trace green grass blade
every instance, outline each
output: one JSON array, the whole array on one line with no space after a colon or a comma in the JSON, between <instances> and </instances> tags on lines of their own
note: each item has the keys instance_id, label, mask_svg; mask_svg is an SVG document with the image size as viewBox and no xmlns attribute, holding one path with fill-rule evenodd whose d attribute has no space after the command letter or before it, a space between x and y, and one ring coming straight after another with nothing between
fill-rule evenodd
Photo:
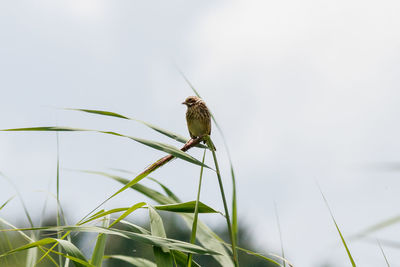
<instances>
[{"instance_id":1,"label":"green grass blade","mask_svg":"<svg viewBox=\"0 0 400 267\"><path fill-rule=\"evenodd\" d=\"M131 230L127 230L129 231L138 232L144 234L150 235L152 233L146 229L140 226L134 224L130 222L125 220L122 220L118 222L122 224L123 224L129 228Z\"/></svg>"},{"instance_id":2,"label":"green grass blade","mask_svg":"<svg viewBox=\"0 0 400 267\"><path fill-rule=\"evenodd\" d=\"M276 261L263 255L259 253L254 252L250 250L245 249L240 247L237 247L237 249L247 253L247 254L255 256L264 260L270 263L272 263L278 266L283 266ZM282 260L287 263L291 267L293 267L294 266L285 259L280 257L276 257ZM226 245L230 246L229 244Z\"/></svg>"},{"instance_id":3,"label":"green grass blade","mask_svg":"<svg viewBox=\"0 0 400 267\"><path fill-rule=\"evenodd\" d=\"M226 220L227 221L228 233L229 231L232 247L233 261L236 267L240 266L239 265L236 247L236 241L232 227L228 209L225 195L223 187L222 179L220 173L217 159L215 151L211 148L213 147L211 139L209 136L206 136L207 145L209 146L212 153L216 170L216 173L218 180L221 196L223 202Z\"/></svg>"},{"instance_id":4,"label":"green grass blade","mask_svg":"<svg viewBox=\"0 0 400 267\"><path fill-rule=\"evenodd\" d=\"M283 260L285 257L284 249L283 245L282 234L280 222L278 211L276 203L274 203L274 207L275 213L277 224L279 236L281 248L281 253ZM283 261L284 265L284 267L286 267L286 263L287 262Z\"/></svg>"},{"instance_id":5,"label":"green grass blade","mask_svg":"<svg viewBox=\"0 0 400 267\"><path fill-rule=\"evenodd\" d=\"M66 108L66 110L69 110L80 111L95 114L99 115L115 117L130 120L135 120L127 117L114 112L98 110L82 109Z\"/></svg>"},{"instance_id":6,"label":"green grass blade","mask_svg":"<svg viewBox=\"0 0 400 267\"><path fill-rule=\"evenodd\" d=\"M59 206L60 200L60 186L59 188L60 182L60 170L59 147L59 132L56 132L56 146L57 150L56 167L56 187L57 207L57 218L56 222L57 226L60 226L61 224L60 205ZM61 267L62 263L62 257L63 256L59 255L59 264ZM57 233L57 238L59 239L61 238L61 234L59 233ZM58 252L61 253L61 246L58 246ZM36 261L37 260L33 261L36 262Z\"/></svg>"},{"instance_id":7,"label":"green grass blade","mask_svg":"<svg viewBox=\"0 0 400 267\"><path fill-rule=\"evenodd\" d=\"M0 250L3 251L11 250L13 249L13 245L11 242L8 234L4 232L2 232L1 235L2 235L2 239L0 239L6 242L5 247L3 247L3 242L0 242ZM20 262L20 258L15 256L15 253L13 256L14 263L15 262L18 266L22 266L23 264ZM9 266L7 257L2 260L5 262L6 266ZM2 230L4 228L0 220L0 230ZM0 261L0 265L2 263L1 259Z\"/></svg>"},{"instance_id":8,"label":"green grass blade","mask_svg":"<svg viewBox=\"0 0 400 267\"><path fill-rule=\"evenodd\" d=\"M332 219L334 223L339 235L340 235L341 240L345 248L349 259L353 267L357 266L356 265L354 260L352 256L344 238L334 217L332 212L327 201L327 200L324 195L320 187L319 189L326 205L330 213Z\"/></svg>"},{"instance_id":9,"label":"green grass blade","mask_svg":"<svg viewBox=\"0 0 400 267\"><path fill-rule=\"evenodd\" d=\"M165 129L159 127L141 120L133 118L127 117L123 115L113 112L100 110L80 109L72 109L68 108L68 110L72 110L84 112L89 113L106 116L109 116L123 119L135 121L141 123L154 130L164 135L177 141L185 144L189 139ZM197 146L202 147L206 147L200 144Z\"/></svg>"},{"instance_id":10,"label":"green grass blade","mask_svg":"<svg viewBox=\"0 0 400 267\"><path fill-rule=\"evenodd\" d=\"M192 230L191 234L190 243L194 244L195 243L197 230L198 218L200 198L201 189L203 172L203 167L201 167L200 172L199 182L197 196L195 204L194 215L193 223L192 226ZM187 260L187 267L191 267L192 263L192 254L189 254ZM206 150L204 150L202 161L204 164L206 154Z\"/></svg>"},{"instance_id":11,"label":"green grass blade","mask_svg":"<svg viewBox=\"0 0 400 267\"><path fill-rule=\"evenodd\" d=\"M167 187L167 186L160 182L156 179L152 177L147 177L147 179L152 181L156 183L160 186L161 186L164 191L167 195L169 197L175 200L175 202L177 202L178 203L182 201ZM134 173L134 172L122 169L117 169L113 168L112 170L113 170L124 173L132 175L137 175L137 173Z\"/></svg>"},{"instance_id":12,"label":"green grass blade","mask_svg":"<svg viewBox=\"0 0 400 267\"><path fill-rule=\"evenodd\" d=\"M159 185L160 186L161 186L164 191L167 195L167 196L171 198L177 202L181 202L181 201L170 189L160 182L154 178L150 177L148 177L148 179L153 181Z\"/></svg>"},{"instance_id":13,"label":"green grass blade","mask_svg":"<svg viewBox=\"0 0 400 267\"><path fill-rule=\"evenodd\" d=\"M69 241L60 239L56 239L56 240L62 247L65 250L66 254L73 257L73 259L71 258L75 263L75 266L77 267L82 266L91 266L91 265L86 259L82 252L72 243ZM77 259L81 260L79 261L75 260Z\"/></svg>"},{"instance_id":14,"label":"green grass blade","mask_svg":"<svg viewBox=\"0 0 400 267\"><path fill-rule=\"evenodd\" d=\"M98 233L96 244L92 255L91 264L97 267L101 267L102 265L103 258L107 240L107 235L100 233L99 235ZM108 227L109 225L109 217L106 217L103 222L103 227Z\"/></svg>"},{"instance_id":15,"label":"green grass blade","mask_svg":"<svg viewBox=\"0 0 400 267\"><path fill-rule=\"evenodd\" d=\"M74 265L77 267L78 266L94 267L96 267L91 264L85 261L80 259L61 252L55 251L49 251L48 249L48 252L51 252L57 255L59 255L65 258L66 258L65 265L63 266L68 267L69 267L69 260L70 260L74 261Z\"/></svg>"},{"instance_id":16,"label":"green grass blade","mask_svg":"<svg viewBox=\"0 0 400 267\"><path fill-rule=\"evenodd\" d=\"M112 135L131 139L142 144L150 147L157 150L165 152L183 160L187 161L191 163L211 169L211 168L206 165L202 165L202 163L193 157L177 148L171 145L155 141L148 140L131 136L129 136L110 131L101 131L85 129L65 127L59 127L49 126L47 127L36 127L24 128L4 129L0 131L86 131L95 132Z\"/></svg>"},{"instance_id":17,"label":"green grass blade","mask_svg":"<svg viewBox=\"0 0 400 267\"><path fill-rule=\"evenodd\" d=\"M154 190L140 184L134 183L127 179L117 175L114 175L103 172L95 171L84 171L82 172L89 173L99 175L109 178L110 178L124 185L123 189L124 188L131 188L136 190L140 192L150 198L161 204L171 204L176 203L176 201Z\"/></svg>"},{"instance_id":18,"label":"green grass blade","mask_svg":"<svg viewBox=\"0 0 400 267\"><path fill-rule=\"evenodd\" d=\"M158 266L154 263L146 259L142 258L134 257L123 255L108 255L104 257L107 259L117 259L131 264L137 267L155 267Z\"/></svg>"},{"instance_id":19,"label":"green grass blade","mask_svg":"<svg viewBox=\"0 0 400 267\"><path fill-rule=\"evenodd\" d=\"M141 207L147 203L141 202L136 204L131 207L122 208L118 208L112 209L108 211L104 211L104 210L98 212L90 217L86 220L79 224L80 225L82 225L94 220L104 217L104 216L120 212L125 211L125 213L120 216L117 220L110 225L110 227L117 223L121 220L123 219L135 210Z\"/></svg>"},{"instance_id":20,"label":"green grass blade","mask_svg":"<svg viewBox=\"0 0 400 267\"><path fill-rule=\"evenodd\" d=\"M151 245L161 247L165 247L171 250L176 250L188 253L192 253L206 255L217 255L220 253L211 249L192 244L178 240L160 237L151 235L136 233L128 231L112 228L107 228L92 226L61 226L59 227L43 227L27 228L11 229L1 230L0 232L23 231L35 231L39 230L54 231L66 231L67 233L72 232L87 232L102 233L110 235L114 235L129 239L135 240L141 242ZM55 238L53 242L59 242Z\"/></svg>"},{"instance_id":21,"label":"green grass blade","mask_svg":"<svg viewBox=\"0 0 400 267\"><path fill-rule=\"evenodd\" d=\"M239 240L238 239L238 224L237 205L236 187L236 183L235 176L232 163L229 155L229 151L227 151L230 164L231 175L232 181L232 227L234 242L236 244L238 244ZM227 148L226 144L225 145Z\"/></svg>"},{"instance_id":22,"label":"green grass blade","mask_svg":"<svg viewBox=\"0 0 400 267\"><path fill-rule=\"evenodd\" d=\"M20 201L24 211L25 215L26 216L31 227L34 227L34 225L30 215L24 201L20 192L17 187L12 180L7 177L7 176L2 173L0 173L0 177L1 176L9 182L14 188Z\"/></svg>"},{"instance_id":23,"label":"green grass blade","mask_svg":"<svg viewBox=\"0 0 400 267\"><path fill-rule=\"evenodd\" d=\"M400 216L398 215L375 224L356 234L351 237L353 239L358 239L368 235L379 230L381 230L388 227L399 223L400 221Z\"/></svg>"},{"instance_id":24,"label":"green grass blade","mask_svg":"<svg viewBox=\"0 0 400 267\"><path fill-rule=\"evenodd\" d=\"M128 209L117 219L108 227L111 227L119 222L125 218L129 215L136 210L140 208L146 204L145 202L142 202L138 203L132 206Z\"/></svg>"},{"instance_id":25,"label":"green grass blade","mask_svg":"<svg viewBox=\"0 0 400 267\"><path fill-rule=\"evenodd\" d=\"M28 127L22 128L4 129L0 130L1 131L62 131L60 132L67 131L92 131L90 130L75 128L66 127L48 126L44 126L42 127Z\"/></svg>"},{"instance_id":26,"label":"green grass blade","mask_svg":"<svg viewBox=\"0 0 400 267\"><path fill-rule=\"evenodd\" d=\"M97 219L101 218L110 214L118 213L119 212L126 211L130 208L127 207L123 207L125 208L117 208L109 210L108 211L102 210L96 213L91 216L86 220L78 224L78 225L82 225Z\"/></svg>"},{"instance_id":27,"label":"green grass blade","mask_svg":"<svg viewBox=\"0 0 400 267\"><path fill-rule=\"evenodd\" d=\"M4 208L15 196L10 197L8 200L7 200L0 206L0 210Z\"/></svg>"},{"instance_id":28,"label":"green grass blade","mask_svg":"<svg viewBox=\"0 0 400 267\"><path fill-rule=\"evenodd\" d=\"M378 239L377 242L379 246L383 256L385 260L387 266L390 267L390 265L385 253L382 246L381 245Z\"/></svg>"},{"instance_id":29,"label":"green grass blade","mask_svg":"<svg viewBox=\"0 0 400 267\"><path fill-rule=\"evenodd\" d=\"M151 205L148 205L150 222L151 233L153 236L157 236L161 237L166 238L166 235L162 219L159 215ZM165 247L153 247L153 250L156 261L158 267L168 267L168 266L172 267L173 265L173 259L169 249Z\"/></svg>"},{"instance_id":30,"label":"green grass blade","mask_svg":"<svg viewBox=\"0 0 400 267\"><path fill-rule=\"evenodd\" d=\"M203 164L198 160L188 154L173 146L166 144L158 142L132 137L127 137L145 145L161 151L163 151L176 157L182 159L191 163L211 169L211 168L204 164Z\"/></svg>"},{"instance_id":31,"label":"green grass blade","mask_svg":"<svg viewBox=\"0 0 400 267\"><path fill-rule=\"evenodd\" d=\"M189 202L182 203L176 204L172 204L160 205L154 206L155 209L160 210L173 212L184 213L194 213L196 210L196 201L191 201ZM197 209L198 214L199 213L219 213L213 209L205 204L201 202L199 202Z\"/></svg>"}]
</instances>

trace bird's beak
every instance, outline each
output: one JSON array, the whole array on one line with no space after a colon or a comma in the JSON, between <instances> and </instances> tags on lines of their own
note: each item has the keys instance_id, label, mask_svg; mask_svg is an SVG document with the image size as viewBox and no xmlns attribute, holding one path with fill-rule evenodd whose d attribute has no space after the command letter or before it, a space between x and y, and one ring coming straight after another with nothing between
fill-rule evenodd
<instances>
[{"instance_id":1,"label":"bird's beak","mask_svg":"<svg viewBox=\"0 0 400 267\"><path fill-rule=\"evenodd\" d=\"M180 103L186 105L188 103L185 102Z\"/></svg>"}]
</instances>

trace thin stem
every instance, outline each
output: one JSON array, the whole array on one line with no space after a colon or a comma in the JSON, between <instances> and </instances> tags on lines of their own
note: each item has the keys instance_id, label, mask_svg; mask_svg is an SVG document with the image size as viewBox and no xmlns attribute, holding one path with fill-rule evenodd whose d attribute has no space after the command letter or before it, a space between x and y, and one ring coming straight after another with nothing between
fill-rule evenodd
<instances>
[{"instance_id":1,"label":"thin stem","mask_svg":"<svg viewBox=\"0 0 400 267\"><path fill-rule=\"evenodd\" d=\"M57 184L56 182L57 201L57 226L60 226L61 221L60 214L60 196L59 187L60 177L59 172L60 174L59 163L59 133L57 132L56 131L57 149L57 161L56 176ZM59 253L59 264L61 267L62 263L62 257ZM57 238L60 239L61 237L61 232L59 231L57 231ZM61 246L58 246L58 252L62 253L61 252Z\"/></svg>"},{"instance_id":2,"label":"thin stem","mask_svg":"<svg viewBox=\"0 0 400 267\"><path fill-rule=\"evenodd\" d=\"M218 179L221 195L223 202L228 229L230 236L232 246L233 260L236 267L240 266L239 265L234 235L232 229L232 227L228 209L225 195L223 187L222 179L220 174L219 167L216 155L213 146L212 142L208 134L205 138L208 146L212 152L216 170L216 172Z\"/></svg>"},{"instance_id":3,"label":"thin stem","mask_svg":"<svg viewBox=\"0 0 400 267\"><path fill-rule=\"evenodd\" d=\"M274 201L274 205L276 218L278 229L279 235L281 246L281 255L284 260L285 257L283 243L282 238L282 234L281 229L279 216L277 206L277 205ZM284 267L286 267L286 263L287 262L283 261Z\"/></svg>"},{"instance_id":4,"label":"thin stem","mask_svg":"<svg viewBox=\"0 0 400 267\"><path fill-rule=\"evenodd\" d=\"M202 181L202 177L204 168L203 165L201 166L200 175L198 189L196 202L195 206L194 217L192 227L192 231L191 236L190 243L194 244L195 242L197 229L198 213L198 209L200 196ZM187 262L187 266L190 267L191 267L192 259L192 255L190 252L188 255ZM206 149L204 149L203 157L202 159L202 163L204 164L206 152Z\"/></svg>"}]
</instances>

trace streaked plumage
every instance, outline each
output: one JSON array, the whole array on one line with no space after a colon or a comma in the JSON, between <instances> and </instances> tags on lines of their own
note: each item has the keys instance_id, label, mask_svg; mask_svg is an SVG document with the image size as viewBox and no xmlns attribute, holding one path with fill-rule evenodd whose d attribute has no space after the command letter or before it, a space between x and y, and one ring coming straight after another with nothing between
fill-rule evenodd
<instances>
[{"instance_id":1,"label":"streaked plumage","mask_svg":"<svg viewBox=\"0 0 400 267\"><path fill-rule=\"evenodd\" d=\"M196 96L190 96L181 104L185 104L187 106L186 119L189 132L191 138L201 137L205 135L211 135L211 116L209 111L204 101L200 98Z\"/></svg>"}]
</instances>

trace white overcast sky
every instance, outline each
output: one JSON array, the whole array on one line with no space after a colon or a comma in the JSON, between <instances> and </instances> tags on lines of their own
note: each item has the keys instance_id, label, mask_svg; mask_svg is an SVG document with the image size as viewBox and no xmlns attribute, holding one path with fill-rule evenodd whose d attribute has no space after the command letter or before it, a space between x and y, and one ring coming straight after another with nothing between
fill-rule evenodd
<instances>
[{"instance_id":1,"label":"white overcast sky","mask_svg":"<svg viewBox=\"0 0 400 267\"><path fill-rule=\"evenodd\" d=\"M240 221L252 230L258 244L267 250L278 254L280 247L273 202L277 202L286 256L297 266L320 266L328 262L335 266L350 266L346 255L317 185L324 191L343 234L348 237L377 222L398 215L400 173L380 166L394 166L399 161L400 129L398 121L400 94L400 1L248 1L113 1L77 0L61 1L39 0L35 1L1 1L0 6L0 128L57 125L119 131L134 136L176 144L137 123L56 109L62 107L104 109L141 119L187 136L184 114L186 108L179 103L193 93L173 66L178 64L202 95L222 127L230 148L237 176ZM93 133L60 133L61 201L72 221L77 220L97 204L120 188L118 184L101 177L73 172L67 169L107 170L117 168L139 172L163 154L144 147L131 141ZM0 170L17 185L37 223L48 190L55 194L56 138L54 133L4 133L0 134ZM199 169L177 159L152 175L169 186L186 201L195 199ZM349 241L350 248L358 266L385 266L384 259L376 242ZM214 176L210 171L206 176L202 199L208 204L223 210ZM0 215L14 223L20 223L25 218L20 204L15 199ZM226 187L230 189L228 165L221 138L214 127L213 135L222 164ZM125 192L105 207L126 206L144 199L134 192ZM394 241L400 238L399 226L395 225L370 237ZM14 194L16 190L4 179L0 179L0 204ZM383 244L392 267L400 264L399 250ZM213 225L225 222L207 215L203 218ZM192 155L200 157L202 151L190 151Z\"/></svg>"}]
</instances>

